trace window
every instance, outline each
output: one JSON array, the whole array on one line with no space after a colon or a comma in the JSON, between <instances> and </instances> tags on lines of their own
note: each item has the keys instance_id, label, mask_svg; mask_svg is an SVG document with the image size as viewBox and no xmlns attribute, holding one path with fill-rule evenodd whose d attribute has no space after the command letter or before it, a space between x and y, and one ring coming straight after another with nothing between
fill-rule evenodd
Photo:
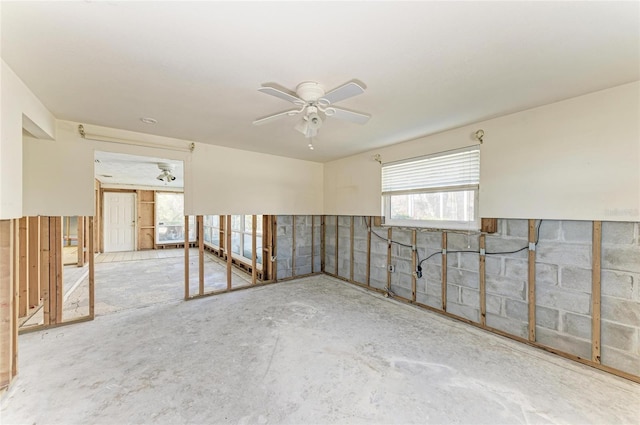
<instances>
[{"instance_id":1,"label":"window","mask_svg":"<svg viewBox=\"0 0 640 425\"><path fill-rule=\"evenodd\" d=\"M385 224L391 225L459 229L479 228L478 207L479 169L480 154L478 146L460 149L408 160L390 163L382 165L382 193Z\"/></svg>"},{"instance_id":2,"label":"window","mask_svg":"<svg viewBox=\"0 0 640 425\"><path fill-rule=\"evenodd\" d=\"M253 253L252 248L252 215L231 215L231 251L234 256L243 258L251 262ZM220 224L220 216L216 215L204 216L204 237L205 243L218 247L221 245L220 236L221 225ZM256 215L256 260L258 264L262 264L262 215Z\"/></svg>"},{"instance_id":3,"label":"window","mask_svg":"<svg viewBox=\"0 0 640 425\"><path fill-rule=\"evenodd\" d=\"M184 243L185 238L184 233L184 200L183 193L157 192L156 197L156 238L158 244L169 243ZM189 242L196 242L196 234L195 217L189 217Z\"/></svg>"}]
</instances>

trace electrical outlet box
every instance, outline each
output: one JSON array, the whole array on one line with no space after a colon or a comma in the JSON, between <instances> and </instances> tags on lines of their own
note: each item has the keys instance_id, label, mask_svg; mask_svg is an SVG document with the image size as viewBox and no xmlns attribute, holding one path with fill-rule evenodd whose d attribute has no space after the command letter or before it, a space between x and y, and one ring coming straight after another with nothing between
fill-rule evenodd
<instances>
[{"instance_id":1,"label":"electrical outlet box","mask_svg":"<svg viewBox=\"0 0 640 425\"><path fill-rule=\"evenodd\" d=\"M388 271L392 273L395 272L395 266L393 265L388 265Z\"/></svg>"}]
</instances>

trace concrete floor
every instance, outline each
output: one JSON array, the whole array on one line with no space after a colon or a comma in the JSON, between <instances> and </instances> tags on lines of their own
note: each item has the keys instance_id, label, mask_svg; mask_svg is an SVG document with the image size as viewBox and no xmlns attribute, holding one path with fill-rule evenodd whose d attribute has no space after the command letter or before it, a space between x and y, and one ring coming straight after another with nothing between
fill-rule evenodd
<instances>
[{"instance_id":1,"label":"concrete floor","mask_svg":"<svg viewBox=\"0 0 640 425\"><path fill-rule=\"evenodd\" d=\"M0 423L107 424L141 423L168 424L195 423L407 423L510 424L525 423L619 424L640 422L640 385L636 384L410 306L397 303L328 277L318 276L185 302L162 303L97 317L95 321L20 336L19 377L2 401Z\"/></svg>"}]
</instances>

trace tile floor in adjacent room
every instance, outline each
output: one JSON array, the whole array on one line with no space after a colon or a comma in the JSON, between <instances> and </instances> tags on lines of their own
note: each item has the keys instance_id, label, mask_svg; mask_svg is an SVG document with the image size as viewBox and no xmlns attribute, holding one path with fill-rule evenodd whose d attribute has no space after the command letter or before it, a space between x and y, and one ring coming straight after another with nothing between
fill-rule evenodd
<instances>
[{"instance_id":1,"label":"tile floor in adjacent room","mask_svg":"<svg viewBox=\"0 0 640 425\"><path fill-rule=\"evenodd\" d=\"M19 376L2 400L1 420L2 424L117 424L134 423L167 424L252 423L326 424L331 423L535 424L540 423L601 424L640 423L640 385L411 306L404 305L326 276L315 276L186 302L174 301L114 312L89 322L20 335Z\"/></svg>"}]
</instances>

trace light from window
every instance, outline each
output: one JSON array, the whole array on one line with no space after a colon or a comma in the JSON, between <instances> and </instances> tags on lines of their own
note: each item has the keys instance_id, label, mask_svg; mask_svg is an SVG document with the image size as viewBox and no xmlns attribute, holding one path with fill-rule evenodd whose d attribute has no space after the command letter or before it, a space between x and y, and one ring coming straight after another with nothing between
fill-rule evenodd
<instances>
[{"instance_id":1,"label":"light from window","mask_svg":"<svg viewBox=\"0 0 640 425\"><path fill-rule=\"evenodd\" d=\"M404 226L460 229L479 228L478 209L479 165L480 155L479 148L475 146L413 159L384 164L382 168L382 193L385 224Z\"/></svg>"},{"instance_id":2,"label":"light from window","mask_svg":"<svg viewBox=\"0 0 640 425\"><path fill-rule=\"evenodd\" d=\"M182 193L160 192L156 192L156 239L158 244L169 243L184 243L184 198ZM189 219L189 240L194 243L196 240L195 217L191 216Z\"/></svg>"},{"instance_id":3,"label":"light from window","mask_svg":"<svg viewBox=\"0 0 640 425\"><path fill-rule=\"evenodd\" d=\"M231 215L231 251L233 255L251 261L252 259L252 215ZM204 237L205 243L216 247L220 247L220 234L221 230L220 221L220 216L216 215L204 216ZM258 264L262 264L262 215L256 215L256 260Z\"/></svg>"}]
</instances>

